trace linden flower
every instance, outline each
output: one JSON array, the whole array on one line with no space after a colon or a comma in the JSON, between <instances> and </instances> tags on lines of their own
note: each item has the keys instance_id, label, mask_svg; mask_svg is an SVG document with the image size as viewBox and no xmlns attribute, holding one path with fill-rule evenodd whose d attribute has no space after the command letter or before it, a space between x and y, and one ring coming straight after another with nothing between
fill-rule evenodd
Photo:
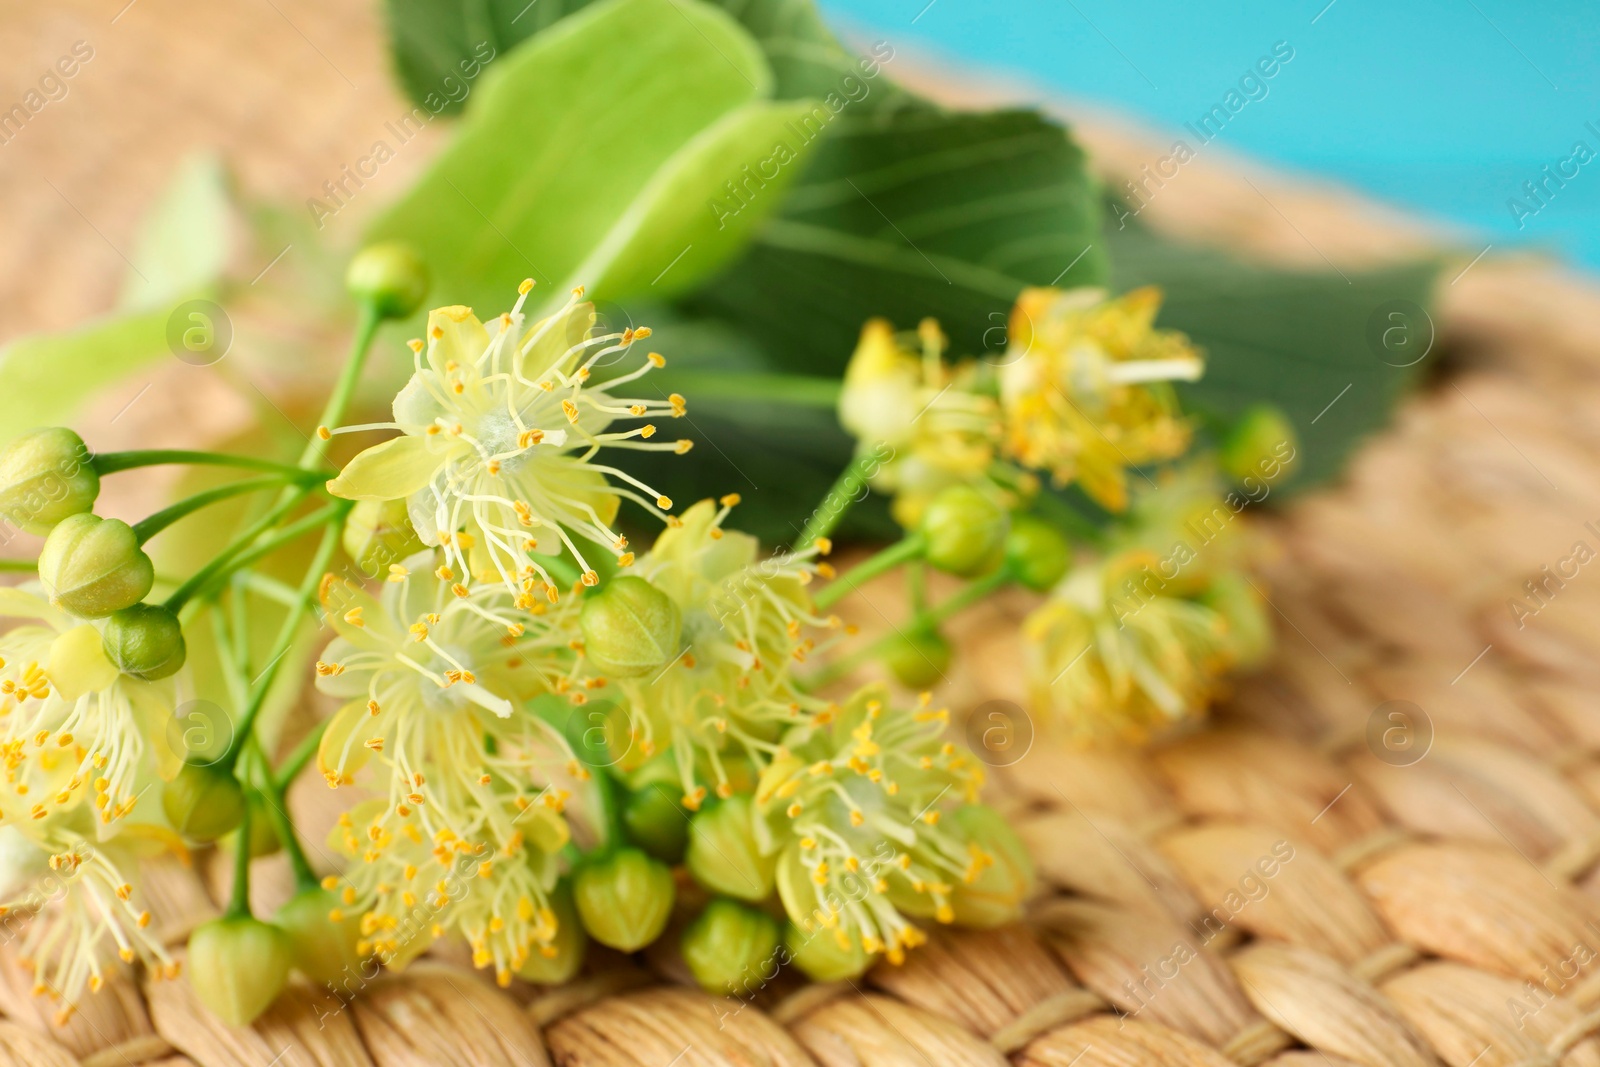
<instances>
[{"instance_id":1,"label":"linden flower","mask_svg":"<svg viewBox=\"0 0 1600 1067\"><path fill-rule=\"evenodd\" d=\"M37 588L22 587L0 590L0 615L29 620L0 637L0 750L7 786L27 801L22 817L38 820L59 809L75 807L91 794L102 821L108 823L129 813L153 775L168 781L178 772L182 758L166 741L164 730L174 711L172 681L146 682L121 674L103 652L99 628L57 611Z\"/></svg>"},{"instance_id":2,"label":"linden flower","mask_svg":"<svg viewBox=\"0 0 1600 1067\"><path fill-rule=\"evenodd\" d=\"M1198 379L1203 371L1202 359L1182 333L1152 328L1161 299L1159 290L1147 286L1110 300L1103 290L1031 288L1023 291L1012 313L1007 363L1000 370L1000 393L1005 415L1005 451L1028 468L1049 471L1057 486L1077 481L1089 496L1111 511L1121 511L1128 505L1127 468L1174 458L1186 449L1190 436L1169 381Z\"/></svg>"},{"instance_id":3,"label":"linden flower","mask_svg":"<svg viewBox=\"0 0 1600 1067\"><path fill-rule=\"evenodd\" d=\"M1074 570L1022 624L1028 658L1028 684L1033 704L1080 742L1110 737L1139 742L1158 730L1202 714L1221 687L1223 673L1240 659L1240 651L1230 638L1230 620L1224 612L1206 603L1169 594L1160 576L1164 561L1148 551L1131 550Z\"/></svg>"},{"instance_id":4,"label":"linden flower","mask_svg":"<svg viewBox=\"0 0 1600 1067\"><path fill-rule=\"evenodd\" d=\"M434 558L424 553L392 567L380 598L329 576L320 594L337 634L317 666L319 689L350 700L331 720L319 748L319 766L330 785L349 784L370 760L386 769L387 795L347 815L343 824L360 859L347 873L346 902L367 912L362 928L371 948L404 961L412 941L393 934L415 907L408 899L432 899L429 927L458 929L473 945L480 962L508 974L523 962L532 942L550 943L555 933L541 921L556 874L553 857L570 839L565 803L590 779L558 731L526 706L538 693L567 691L576 662L564 629L540 604L524 612L498 584L471 591L448 579L448 567L414 576ZM439 889L455 863L467 861L493 891Z\"/></svg>"},{"instance_id":5,"label":"linden flower","mask_svg":"<svg viewBox=\"0 0 1600 1067\"><path fill-rule=\"evenodd\" d=\"M179 970L150 926L151 914L139 902L134 882L140 857L181 846L169 831L123 822L116 834L97 838L94 815L86 804L40 821L30 818L25 799L0 795L6 823L0 830L0 910L8 926L21 920L29 924L20 949L21 960L34 976L33 992L59 1002L56 1023L65 1024L85 988L97 993L103 986L107 970L141 959L155 977L175 977Z\"/></svg>"},{"instance_id":6,"label":"linden flower","mask_svg":"<svg viewBox=\"0 0 1600 1067\"><path fill-rule=\"evenodd\" d=\"M942 358L946 341L936 322L924 319L917 332L921 353L903 346L886 319L869 320L846 370L839 403L839 421L857 440L858 463L868 464L871 486L894 497L892 512L903 527L913 527L929 499L950 484L968 484L988 476L995 463L1001 431L997 401L976 391L976 369L971 365L951 369Z\"/></svg>"},{"instance_id":7,"label":"linden flower","mask_svg":"<svg viewBox=\"0 0 1600 1067\"><path fill-rule=\"evenodd\" d=\"M735 791L733 776L748 777L778 751L781 731L828 706L826 702L802 693L791 670L818 648L807 629L841 629L839 618L818 616L805 589L818 573L832 577L832 569L815 558L830 547L825 540L802 551L761 559L757 538L721 527L738 496L697 502L659 536L651 550L639 559L635 572L671 600L681 621L680 636L664 667L636 677L605 677L628 729L617 732L621 766L630 770L663 751L670 752L688 809L697 810L707 795L706 781L725 799Z\"/></svg>"},{"instance_id":8,"label":"linden flower","mask_svg":"<svg viewBox=\"0 0 1600 1067\"><path fill-rule=\"evenodd\" d=\"M827 724L795 728L786 739L790 753L769 765L758 786L756 831L765 852L778 852L776 883L789 916L803 932L826 931L846 953L858 947L868 956L882 953L896 963L926 936L906 915L987 925L1013 917L1032 880L1023 850L983 807L972 805L984 777L969 755L939 739L949 714L923 705L913 712L889 707L887 688L876 684L859 691ZM977 840L980 836L1004 855L999 856ZM982 835L968 829L982 823Z\"/></svg>"},{"instance_id":9,"label":"linden flower","mask_svg":"<svg viewBox=\"0 0 1600 1067\"><path fill-rule=\"evenodd\" d=\"M505 986L535 951L551 959L557 954L558 921L549 897L561 873L557 854L570 838L557 793L551 792L550 802L517 804L523 797L511 797L495 814L465 835L426 817L405 817L382 799L371 800L342 815L329 843L352 859L343 879L342 901L361 917L359 952L377 954L385 965L400 970L436 940L454 933L469 943L476 967L493 967L500 985ZM323 883L328 890L340 890L341 878L331 875Z\"/></svg>"},{"instance_id":10,"label":"linden flower","mask_svg":"<svg viewBox=\"0 0 1600 1067\"><path fill-rule=\"evenodd\" d=\"M605 547L627 565L626 541L613 527L621 499L628 498L660 517L672 502L623 470L593 460L602 447L687 452L691 441L651 443L657 427L650 421L626 430L609 430L616 420L683 416L686 402L675 393L666 401L627 399L615 391L665 362L652 352L640 368L600 384L591 383L591 372L651 333L643 328L591 337L595 313L577 289L562 310L526 328L522 309L533 282L525 280L515 307L486 327L465 306L439 307L428 315L427 343L414 342L415 372L393 403L394 422L346 427L341 430L399 429L403 434L359 453L327 487L334 495L357 500L407 499L411 522L424 544L444 546L447 561L462 574L495 576L515 593L548 574L533 553L558 554L564 546L578 559L591 585L596 579L574 537Z\"/></svg>"}]
</instances>

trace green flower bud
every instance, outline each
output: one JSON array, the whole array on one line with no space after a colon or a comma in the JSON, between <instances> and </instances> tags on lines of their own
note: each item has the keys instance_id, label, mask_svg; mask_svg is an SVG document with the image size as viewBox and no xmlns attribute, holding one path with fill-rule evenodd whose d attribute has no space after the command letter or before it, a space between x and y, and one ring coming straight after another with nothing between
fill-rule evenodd
<instances>
[{"instance_id":1,"label":"green flower bud","mask_svg":"<svg viewBox=\"0 0 1600 1067\"><path fill-rule=\"evenodd\" d=\"M926 542L926 558L933 567L958 575L970 577L991 569L1002 560L1010 521L1008 513L990 497L970 486L958 485L943 490L926 507L919 528Z\"/></svg>"},{"instance_id":2,"label":"green flower bud","mask_svg":"<svg viewBox=\"0 0 1600 1067\"><path fill-rule=\"evenodd\" d=\"M908 688L927 689L942 681L952 661L952 648L936 629L920 628L893 637L882 653L882 659L900 683Z\"/></svg>"},{"instance_id":3,"label":"green flower bud","mask_svg":"<svg viewBox=\"0 0 1600 1067\"><path fill-rule=\"evenodd\" d=\"M355 503L348 516L342 535L342 544L346 553L369 579L383 577L390 566L423 549L423 545L410 523L406 500L402 498L389 501L363 500Z\"/></svg>"},{"instance_id":4,"label":"green flower bud","mask_svg":"<svg viewBox=\"0 0 1600 1067\"><path fill-rule=\"evenodd\" d=\"M1288 480L1293 471L1292 465L1297 455L1298 439L1294 426L1279 408L1264 404L1252 407L1244 412L1229 431L1219 453L1219 461L1224 471L1238 483L1248 485L1254 481L1274 485Z\"/></svg>"},{"instance_id":5,"label":"green flower bud","mask_svg":"<svg viewBox=\"0 0 1600 1067\"><path fill-rule=\"evenodd\" d=\"M561 881L550 894L550 907L557 920L555 940L547 946L535 945L525 963L517 972L518 977L530 982L551 985L564 983L572 978L582 965L587 952L587 938L575 907L572 890L566 881Z\"/></svg>"},{"instance_id":6,"label":"green flower bud","mask_svg":"<svg viewBox=\"0 0 1600 1067\"><path fill-rule=\"evenodd\" d=\"M297 893L279 909L273 920L289 943L294 967L312 981L335 989L348 988L352 979L359 975L363 957L356 947L361 937L359 915L346 914L338 894L320 887L311 887Z\"/></svg>"},{"instance_id":7,"label":"green flower bud","mask_svg":"<svg viewBox=\"0 0 1600 1067\"><path fill-rule=\"evenodd\" d=\"M0 514L30 533L45 535L57 523L68 516L90 511L98 495L99 477L93 467L88 449L77 434L63 426L32 430L13 440L0 454Z\"/></svg>"},{"instance_id":8,"label":"green flower bud","mask_svg":"<svg viewBox=\"0 0 1600 1067\"><path fill-rule=\"evenodd\" d=\"M790 958L809 977L818 982L840 981L856 977L865 972L871 962L871 958L856 940L850 938L839 930L817 927L809 932L791 924L785 930L785 947Z\"/></svg>"},{"instance_id":9,"label":"green flower bud","mask_svg":"<svg viewBox=\"0 0 1600 1067\"><path fill-rule=\"evenodd\" d=\"M407 243L395 241L376 244L363 249L350 262L345 279L347 291L360 303L369 303L382 316L388 318L406 318L419 307L428 290L429 282L426 267L417 251Z\"/></svg>"},{"instance_id":10,"label":"green flower bud","mask_svg":"<svg viewBox=\"0 0 1600 1067\"><path fill-rule=\"evenodd\" d=\"M174 674L183 666L186 656L186 645L177 616L163 606L141 603L114 613L108 619L102 631L102 646L108 659L123 673L147 680L157 680Z\"/></svg>"},{"instance_id":11,"label":"green flower bud","mask_svg":"<svg viewBox=\"0 0 1600 1067\"><path fill-rule=\"evenodd\" d=\"M680 653L681 616L678 606L670 597L642 578L626 575L612 579L583 598L580 619L587 657L601 670L615 676L636 677L660 671Z\"/></svg>"},{"instance_id":12,"label":"green flower bud","mask_svg":"<svg viewBox=\"0 0 1600 1067\"><path fill-rule=\"evenodd\" d=\"M678 802L676 788L666 783L653 781L631 794L624 805L622 816L624 825L632 842L655 858L670 864L678 863L683 857L688 838L690 818Z\"/></svg>"},{"instance_id":13,"label":"green flower bud","mask_svg":"<svg viewBox=\"0 0 1600 1067\"><path fill-rule=\"evenodd\" d=\"M691 821L685 863L691 875L703 886L716 892L742 900L758 902L770 896L774 887L776 856L762 856L754 835L752 801L748 795L736 794L696 814Z\"/></svg>"},{"instance_id":14,"label":"green flower bud","mask_svg":"<svg viewBox=\"0 0 1600 1067\"><path fill-rule=\"evenodd\" d=\"M1044 592L1054 587L1070 568L1073 556L1071 543L1055 526L1033 515L1017 514L1013 518L1005 546L1006 564L1015 580L1033 591Z\"/></svg>"},{"instance_id":15,"label":"green flower bud","mask_svg":"<svg viewBox=\"0 0 1600 1067\"><path fill-rule=\"evenodd\" d=\"M162 795L163 808L174 829L186 839L203 842L215 841L239 825L246 809L243 791L229 769L214 765L185 764L173 779L165 784Z\"/></svg>"},{"instance_id":16,"label":"green flower bud","mask_svg":"<svg viewBox=\"0 0 1600 1067\"><path fill-rule=\"evenodd\" d=\"M670 915L675 895L675 888L671 869L638 849L624 848L581 868L574 877L573 888L574 902L583 927L594 939L610 947L626 952L632 952L649 944L660 935Z\"/></svg>"},{"instance_id":17,"label":"green flower bud","mask_svg":"<svg viewBox=\"0 0 1600 1067\"><path fill-rule=\"evenodd\" d=\"M702 989L717 995L734 995L757 989L775 976L780 962L778 958L779 930L777 922L764 912L723 899L716 899L684 931L680 944L682 956Z\"/></svg>"},{"instance_id":18,"label":"green flower bud","mask_svg":"<svg viewBox=\"0 0 1600 1067\"><path fill-rule=\"evenodd\" d=\"M120 520L104 519L87 512L69 516L53 527L45 542L38 561L40 579L53 605L82 618L99 618L139 603L152 588L154 577L152 561L140 548L132 528Z\"/></svg>"},{"instance_id":19,"label":"green flower bud","mask_svg":"<svg viewBox=\"0 0 1600 1067\"><path fill-rule=\"evenodd\" d=\"M269 1007L286 985L293 952L288 938L280 928L249 916L217 919L198 926L189 936L187 968L189 979L200 1001L228 1025L236 1027L248 1025Z\"/></svg>"},{"instance_id":20,"label":"green flower bud","mask_svg":"<svg viewBox=\"0 0 1600 1067\"><path fill-rule=\"evenodd\" d=\"M1020 917L1023 904L1034 889L1034 870L1026 846L1003 817L988 805L968 804L955 810L950 816L957 831L983 851L985 858L975 878L954 884L951 902L956 922L969 927L990 928L1013 921Z\"/></svg>"}]
</instances>

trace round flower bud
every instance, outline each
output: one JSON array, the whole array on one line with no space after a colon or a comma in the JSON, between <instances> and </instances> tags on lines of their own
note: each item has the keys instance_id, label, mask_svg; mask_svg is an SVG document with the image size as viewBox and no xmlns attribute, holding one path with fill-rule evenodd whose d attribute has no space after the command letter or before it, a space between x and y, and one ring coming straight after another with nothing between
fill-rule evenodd
<instances>
[{"instance_id":1,"label":"round flower bud","mask_svg":"<svg viewBox=\"0 0 1600 1067\"><path fill-rule=\"evenodd\" d=\"M82 618L99 618L139 603L152 588L154 577L152 561L140 548L132 528L120 520L102 518L82 512L63 519L49 532L38 561L40 580L53 605Z\"/></svg>"},{"instance_id":2,"label":"round flower bud","mask_svg":"<svg viewBox=\"0 0 1600 1067\"><path fill-rule=\"evenodd\" d=\"M955 921L965 926L987 928L1014 921L1020 917L1023 904L1035 888L1033 865L1025 845L1004 818L992 808L981 804L967 804L951 813L954 828L981 851L981 856L973 855L977 868L974 876L954 884L951 900Z\"/></svg>"},{"instance_id":3,"label":"round flower bud","mask_svg":"<svg viewBox=\"0 0 1600 1067\"><path fill-rule=\"evenodd\" d=\"M420 256L411 245L395 241L376 244L361 250L351 261L346 273L346 289L357 302L368 303L384 318L406 318L419 307L428 290L429 283L426 268Z\"/></svg>"},{"instance_id":4,"label":"round flower bud","mask_svg":"<svg viewBox=\"0 0 1600 1067\"><path fill-rule=\"evenodd\" d=\"M588 934L601 943L624 952L632 952L649 944L661 934L671 913L675 892L671 869L638 849L624 848L581 868L573 878L574 901L581 923Z\"/></svg>"},{"instance_id":5,"label":"round flower bud","mask_svg":"<svg viewBox=\"0 0 1600 1067\"><path fill-rule=\"evenodd\" d=\"M969 486L959 485L945 489L928 504L918 528L926 541L926 558L933 567L961 576L970 577L991 569L1002 559L1009 525L1009 514L990 497Z\"/></svg>"},{"instance_id":6,"label":"round flower bud","mask_svg":"<svg viewBox=\"0 0 1600 1067\"><path fill-rule=\"evenodd\" d=\"M699 884L715 892L746 901L759 902L770 896L774 888L776 855L762 856L754 835L752 801L748 795L736 794L697 814L691 819L685 865Z\"/></svg>"},{"instance_id":7,"label":"round flower bud","mask_svg":"<svg viewBox=\"0 0 1600 1067\"><path fill-rule=\"evenodd\" d=\"M1247 409L1230 429L1220 449L1219 460L1224 471L1238 483L1246 485L1263 482L1270 486L1288 480L1297 451L1298 440L1295 428L1282 411L1271 405L1261 404Z\"/></svg>"},{"instance_id":8,"label":"round flower bud","mask_svg":"<svg viewBox=\"0 0 1600 1067\"><path fill-rule=\"evenodd\" d=\"M1069 540L1053 525L1033 515L1019 514L1013 516L1005 546L1006 564L1015 580L1033 591L1044 592L1054 587L1070 568L1073 553Z\"/></svg>"},{"instance_id":9,"label":"round flower bud","mask_svg":"<svg viewBox=\"0 0 1600 1067\"><path fill-rule=\"evenodd\" d=\"M246 915L210 921L199 926L189 935L187 973L199 1000L225 1023L235 1027L248 1025L273 1003L286 984L293 953L287 935L275 926Z\"/></svg>"},{"instance_id":10,"label":"round flower bud","mask_svg":"<svg viewBox=\"0 0 1600 1067\"><path fill-rule=\"evenodd\" d=\"M920 628L893 637L883 651L882 658L900 684L913 689L928 689L943 680L952 660L952 648L937 630L930 628Z\"/></svg>"},{"instance_id":11,"label":"round flower bud","mask_svg":"<svg viewBox=\"0 0 1600 1067\"><path fill-rule=\"evenodd\" d=\"M791 924L785 930L785 947L790 959L809 977L818 982L840 981L856 977L865 972L871 962L871 957L860 945L837 928L829 929L817 926L809 932Z\"/></svg>"},{"instance_id":12,"label":"round flower bud","mask_svg":"<svg viewBox=\"0 0 1600 1067\"><path fill-rule=\"evenodd\" d=\"M620 677L636 677L660 671L680 653L681 616L678 606L670 597L642 578L625 575L612 578L596 591L586 594L582 603L580 622L587 656L602 671Z\"/></svg>"},{"instance_id":13,"label":"round flower bud","mask_svg":"<svg viewBox=\"0 0 1600 1067\"><path fill-rule=\"evenodd\" d=\"M390 566L425 548L409 520L406 500L402 498L389 501L365 500L356 502L347 517L342 536L342 544L346 553L368 579L383 577Z\"/></svg>"},{"instance_id":14,"label":"round flower bud","mask_svg":"<svg viewBox=\"0 0 1600 1067\"><path fill-rule=\"evenodd\" d=\"M336 990L349 989L359 976L363 955L357 950L357 942L361 939L359 915L347 914L338 895L318 885L297 892L274 915L274 922L288 941L294 967L312 981Z\"/></svg>"},{"instance_id":15,"label":"round flower bud","mask_svg":"<svg viewBox=\"0 0 1600 1067\"><path fill-rule=\"evenodd\" d=\"M202 842L214 841L239 825L246 807L243 791L229 769L214 765L187 764L163 787L162 800L163 808L174 829L186 839Z\"/></svg>"},{"instance_id":16,"label":"round flower bud","mask_svg":"<svg viewBox=\"0 0 1600 1067\"><path fill-rule=\"evenodd\" d=\"M759 989L776 975L780 962L778 958L779 930L777 922L767 913L724 899L716 899L685 929L680 942L682 956L696 980L705 991L718 995L734 995Z\"/></svg>"},{"instance_id":17,"label":"round flower bud","mask_svg":"<svg viewBox=\"0 0 1600 1067\"><path fill-rule=\"evenodd\" d=\"M103 649L108 659L123 673L146 680L157 680L174 674L183 666L186 656L186 646L179 621L174 613L160 605L140 603L113 613L108 619L101 633Z\"/></svg>"},{"instance_id":18,"label":"round flower bud","mask_svg":"<svg viewBox=\"0 0 1600 1067\"><path fill-rule=\"evenodd\" d=\"M0 454L0 514L28 532L43 535L63 518L91 510L98 494L99 480L86 445L76 433L64 427L49 427L30 431L13 440Z\"/></svg>"},{"instance_id":19,"label":"round flower bud","mask_svg":"<svg viewBox=\"0 0 1600 1067\"><path fill-rule=\"evenodd\" d=\"M556 918L557 923L555 939L547 945L535 944L523 966L517 970L517 976L529 982L551 985L564 983L572 978L582 965L587 952L587 938L577 913L571 888L566 881L561 881L550 894L550 907Z\"/></svg>"},{"instance_id":20,"label":"round flower bud","mask_svg":"<svg viewBox=\"0 0 1600 1067\"><path fill-rule=\"evenodd\" d=\"M681 862L687 842L690 823L688 814L683 810L671 785L653 781L632 793L625 803L622 814L624 825L632 842L655 858L670 864Z\"/></svg>"}]
</instances>

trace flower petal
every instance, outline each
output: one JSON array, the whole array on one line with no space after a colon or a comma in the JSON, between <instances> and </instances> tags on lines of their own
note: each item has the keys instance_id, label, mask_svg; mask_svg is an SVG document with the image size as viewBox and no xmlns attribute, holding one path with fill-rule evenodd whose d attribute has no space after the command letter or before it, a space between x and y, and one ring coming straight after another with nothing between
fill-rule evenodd
<instances>
[{"instance_id":1,"label":"flower petal","mask_svg":"<svg viewBox=\"0 0 1600 1067\"><path fill-rule=\"evenodd\" d=\"M409 496L426 486L443 463L444 457L431 451L425 437L403 435L369 448L355 456L336 477L327 483L328 492L345 499L386 501Z\"/></svg>"}]
</instances>

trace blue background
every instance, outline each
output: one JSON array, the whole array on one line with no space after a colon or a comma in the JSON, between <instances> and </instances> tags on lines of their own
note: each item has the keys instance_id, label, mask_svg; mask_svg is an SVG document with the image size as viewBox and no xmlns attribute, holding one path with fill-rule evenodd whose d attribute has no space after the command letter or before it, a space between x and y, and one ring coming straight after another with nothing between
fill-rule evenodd
<instances>
[{"instance_id":1,"label":"blue background","mask_svg":"<svg viewBox=\"0 0 1600 1067\"><path fill-rule=\"evenodd\" d=\"M1308 2L1137 0L825 0L824 7L841 26L936 56L1009 71L1047 88L1123 111L1174 134L1209 110L1276 41L1288 41L1296 55L1268 84L1269 96L1250 103L1229 122L1215 144L1286 167L1334 178L1407 210L1464 225L1464 242L1492 243L1497 252L1528 246L1561 253L1600 271L1600 136L1584 126L1600 120L1600 4L1569 0L1523 3L1507 0L1318 0ZM1520 187L1571 154L1575 140L1584 140L1597 156L1520 227L1506 204L1512 196L1538 208Z\"/></svg>"}]
</instances>

